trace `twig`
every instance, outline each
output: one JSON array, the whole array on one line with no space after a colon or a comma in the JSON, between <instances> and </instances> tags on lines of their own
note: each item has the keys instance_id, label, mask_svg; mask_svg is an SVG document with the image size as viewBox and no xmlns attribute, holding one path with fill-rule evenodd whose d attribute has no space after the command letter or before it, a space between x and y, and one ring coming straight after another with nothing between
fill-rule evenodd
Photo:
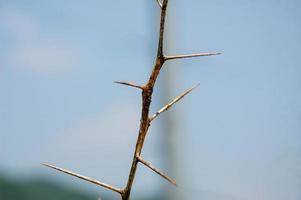
<instances>
[{"instance_id":1,"label":"twig","mask_svg":"<svg viewBox=\"0 0 301 200\"><path fill-rule=\"evenodd\" d=\"M132 87L142 89L143 91L143 86L138 85L133 83L121 81L114 81L114 83L120 84Z\"/></svg>"},{"instance_id":2,"label":"twig","mask_svg":"<svg viewBox=\"0 0 301 200\"><path fill-rule=\"evenodd\" d=\"M150 122L152 121L162 113L166 111L176 103L183 98L193 90L200 85L198 83L197 85L189 89L177 97L169 103L163 107L158 111L151 117L150 118Z\"/></svg>"},{"instance_id":3,"label":"twig","mask_svg":"<svg viewBox=\"0 0 301 200\"><path fill-rule=\"evenodd\" d=\"M162 177L168 181L175 186L177 186L177 185L176 181L175 181L166 175L161 172L161 171L157 169L148 162L144 160L141 156L137 156L138 161L140 162L149 168Z\"/></svg>"},{"instance_id":4,"label":"twig","mask_svg":"<svg viewBox=\"0 0 301 200\"><path fill-rule=\"evenodd\" d=\"M81 175L65 169L52 165L48 164L41 164L43 165L50 168L54 169L67 174L78 178L92 183L103 187L118 193L121 194L122 191L119 189L107 184L103 183L91 178Z\"/></svg>"},{"instance_id":5,"label":"twig","mask_svg":"<svg viewBox=\"0 0 301 200\"><path fill-rule=\"evenodd\" d=\"M194 54L181 55L169 56L165 56L165 60L167 61L168 60L178 59L189 58L197 57L208 56L220 55L222 53L196 53Z\"/></svg>"}]
</instances>

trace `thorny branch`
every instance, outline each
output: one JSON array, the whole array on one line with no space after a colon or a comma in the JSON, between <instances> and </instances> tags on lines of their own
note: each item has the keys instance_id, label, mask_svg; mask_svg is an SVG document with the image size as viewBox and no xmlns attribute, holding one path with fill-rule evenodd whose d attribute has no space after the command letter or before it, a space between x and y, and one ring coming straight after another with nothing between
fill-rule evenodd
<instances>
[{"instance_id":1,"label":"thorny branch","mask_svg":"<svg viewBox=\"0 0 301 200\"><path fill-rule=\"evenodd\" d=\"M219 55L219 53L200 53L184 55L169 56L165 56L163 52L164 40L164 35L165 21L168 3L168 0L156 0L161 10L160 26L158 47L156 61L155 59L155 64L148 80L145 85L142 86L127 82L120 81L116 81L116 83L121 84L128 86L137 88L142 90L142 106L139 131L134 154L131 167L126 185L123 189L119 189L104 183L98 181L55 166L54 165L44 164L46 166L59 171L81 179L90 182L108 189L120 194L122 199L123 200L129 200L133 182L136 174L137 167L139 162L143 164L176 186L176 182L164 174L154 167L149 163L142 159L141 154L144 143L145 138L147 134L150 124L157 116L166 111L172 106L184 97L193 90L196 86L188 90L176 98L157 112L151 117L149 115L150 107L152 99L153 90L161 69L165 62L165 61L177 59L197 57L206 56Z\"/></svg>"}]
</instances>

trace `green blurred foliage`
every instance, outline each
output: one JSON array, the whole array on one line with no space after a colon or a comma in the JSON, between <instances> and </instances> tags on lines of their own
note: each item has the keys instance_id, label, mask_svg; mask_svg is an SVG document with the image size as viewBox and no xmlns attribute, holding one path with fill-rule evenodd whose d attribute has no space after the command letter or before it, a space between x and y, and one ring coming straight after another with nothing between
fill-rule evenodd
<instances>
[{"instance_id":1,"label":"green blurred foliage","mask_svg":"<svg viewBox=\"0 0 301 200\"><path fill-rule=\"evenodd\" d=\"M97 194L89 194L81 190L78 190L65 187L60 184L53 182L47 180L42 178L35 178L28 180L29 179L16 180L0 175L0 200L97 200ZM156 196L158 197L138 198L141 200L162 200L167 198L161 196ZM102 200L106 200L117 199L110 196L107 197L102 196Z\"/></svg>"},{"instance_id":2,"label":"green blurred foliage","mask_svg":"<svg viewBox=\"0 0 301 200\"><path fill-rule=\"evenodd\" d=\"M0 176L0 200L70 200L96 200L96 198L91 195L86 194L82 192L74 190L59 186L58 184L41 179L25 180L20 181L12 180L2 176Z\"/></svg>"}]
</instances>

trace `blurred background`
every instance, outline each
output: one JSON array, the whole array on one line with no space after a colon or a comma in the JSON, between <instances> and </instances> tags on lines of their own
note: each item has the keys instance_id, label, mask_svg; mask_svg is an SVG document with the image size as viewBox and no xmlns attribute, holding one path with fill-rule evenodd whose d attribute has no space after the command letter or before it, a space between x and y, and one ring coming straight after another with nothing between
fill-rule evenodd
<instances>
[{"instance_id":1,"label":"blurred background","mask_svg":"<svg viewBox=\"0 0 301 200\"><path fill-rule=\"evenodd\" d=\"M139 166L132 193L132 199L243 200L301 200L301 55L301 2L297 0L232 0L228 1L170 0L166 25L166 53L170 55L200 52L223 52L220 56L196 58L168 62L162 70L155 90L151 111L155 112L174 97L195 84L200 83L200 87L166 113L162 114L151 126L143 151L143 157L176 180L179 186L175 188L156 174L143 166ZM32 0L0 0L0 200L32 200L36 199L61 200L119 199L118 195L80 180L43 167L40 163L50 163L119 187L124 186L128 176L138 131L141 103L140 91L114 84L114 80L123 80L144 84L151 71L156 54L160 12L155 0L113 1L93 0L87 1L55 0L48 1Z\"/></svg>"}]
</instances>

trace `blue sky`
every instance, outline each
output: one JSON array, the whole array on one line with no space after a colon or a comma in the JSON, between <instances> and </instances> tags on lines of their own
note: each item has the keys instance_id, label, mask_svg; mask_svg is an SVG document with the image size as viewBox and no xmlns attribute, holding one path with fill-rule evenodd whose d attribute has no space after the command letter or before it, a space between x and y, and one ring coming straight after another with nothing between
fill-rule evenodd
<instances>
[{"instance_id":1,"label":"blue sky","mask_svg":"<svg viewBox=\"0 0 301 200\"><path fill-rule=\"evenodd\" d=\"M298 0L260 1L222 1L170 0L166 29L167 54L176 54L212 51L223 52L220 56L169 62L163 70L159 82L159 88L155 91L152 109L153 113L164 104L161 95L168 93L168 100L198 82L201 86L168 113L161 116L151 129L145 145L144 156L165 171L170 171L164 160L161 135L165 133L162 124L171 115L175 121L174 134L170 139L176 147L174 153L177 159L176 173L172 174L182 185L179 190L189 199L201 194L208 199L214 199L214 194L220 199L284 199L295 200L300 199L301 173L301 129L300 125L301 111L300 26L301 4ZM73 179L60 176L41 167L38 163L49 162L62 166L119 186L124 184L128 174L139 123L140 96L138 91L112 84L116 80L127 80L143 84L148 77L156 54L159 12L155 1L93 1L85 2L63 1L27 1L1 0L0 5L0 95L0 168L10 174L24 174L41 173L59 178L73 185ZM136 180L136 188L133 195L145 193L144 187L153 188L146 192L158 192L166 183L150 171L141 167ZM163 90L168 75L172 79L167 92ZM83 187L90 188L86 183L77 182Z\"/></svg>"}]
</instances>

